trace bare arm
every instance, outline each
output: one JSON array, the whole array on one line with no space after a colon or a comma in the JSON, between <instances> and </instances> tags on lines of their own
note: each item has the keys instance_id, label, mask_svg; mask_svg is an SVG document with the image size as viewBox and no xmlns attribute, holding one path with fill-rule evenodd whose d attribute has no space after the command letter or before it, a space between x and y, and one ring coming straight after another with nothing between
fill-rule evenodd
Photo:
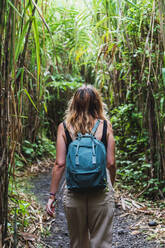
<instances>
[{"instance_id":1,"label":"bare arm","mask_svg":"<svg viewBox=\"0 0 165 248\"><path fill-rule=\"evenodd\" d=\"M64 136L64 131L63 124L61 123L58 128L57 134L56 151L56 160L54 166L52 170L52 177L51 181L50 192L54 194L58 191L59 185L61 179L65 169L66 151L66 146ZM49 199L47 205L47 211L52 217L53 215L53 209L52 204L55 199L55 196L51 195Z\"/></svg>"},{"instance_id":2,"label":"bare arm","mask_svg":"<svg viewBox=\"0 0 165 248\"><path fill-rule=\"evenodd\" d=\"M66 146L64 138L64 133L63 124L61 123L58 128L57 135L56 152L56 159L54 167L52 170L52 178L51 183L50 192L55 193L58 191L59 184L62 177L63 173L65 169L66 150Z\"/></svg>"},{"instance_id":3,"label":"bare arm","mask_svg":"<svg viewBox=\"0 0 165 248\"><path fill-rule=\"evenodd\" d=\"M108 123L107 133L107 137L108 135L107 140L107 168L109 172L112 185L114 185L116 175L116 171L115 154L115 142L113 134L112 126L109 124Z\"/></svg>"}]
</instances>

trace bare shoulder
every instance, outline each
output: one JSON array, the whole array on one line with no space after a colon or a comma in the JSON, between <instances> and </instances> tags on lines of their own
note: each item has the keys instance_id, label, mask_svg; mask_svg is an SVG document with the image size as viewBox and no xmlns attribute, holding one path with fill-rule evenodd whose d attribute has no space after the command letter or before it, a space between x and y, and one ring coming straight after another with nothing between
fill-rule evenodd
<instances>
[{"instance_id":1,"label":"bare shoulder","mask_svg":"<svg viewBox=\"0 0 165 248\"><path fill-rule=\"evenodd\" d=\"M100 124L99 125L101 129L101 131L103 126L104 120L100 119L99 122L100 120Z\"/></svg>"},{"instance_id":2,"label":"bare shoulder","mask_svg":"<svg viewBox=\"0 0 165 248\"><path fill-rule=\"evenodd\" d=\"M114 138L112 125L108 120L107 125L107 139L108 141L111 145L112 147L112 144L115 145L115 139Z\"/></svg>"},{"instance_id":3,"label":"bare shoulder","mask_svg":"<svg viewBox=\"0 0 165 248\"><path fill-rule=\"evenodd\" d=\"M57 134L58 132L58 134L62 134L63 136L64 132L64 126L62 121L58 126Z\"/></svg>"},{"instance_id":4,"label":"bare shoulder","mask_svg":"<svg viewBox=\"0 0 165 248\"><path fill-rule=\"evenodd\" d=\"M62 122L58 125L58 129L64 129L63 122Z\"/></svg>"},{"instance_id":5,"label":"bare shoulder","mask_svg":"<svg viewBox=\"0 0 165 248\"><path fill-rule=\"evenodd\" d=\"M107 132L108 134L112 134L113 136L113 130L112 125L109 120L108 122L107 120Z\"/></svg>"}]
</instances>

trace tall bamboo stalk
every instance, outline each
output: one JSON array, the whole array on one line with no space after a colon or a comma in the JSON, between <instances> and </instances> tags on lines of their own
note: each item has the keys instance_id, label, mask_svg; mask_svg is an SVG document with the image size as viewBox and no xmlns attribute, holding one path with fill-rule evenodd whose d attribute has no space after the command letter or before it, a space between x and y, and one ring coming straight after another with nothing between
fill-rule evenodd
<instances>
[{"instance_id":1,"label":"tall bamboo stalk","mask_svg":"<svg viewBox=\"0 0 165 248\"><path fill-rule=\"evenodd\" d=\"M0 127L1 131L0 140L0 148L1 152L0 157L0 226L1 232L0 236L3 238L0 241L2 245L7 234L7 227L8 205L8 177L9 155L8 145L9 123L9 78L10 64L11 54L9 49L11 44L11 20L12 10L10 6L6 14L6 10L7 6L6 3L2 1L1 10L1 28L0 32L1 36L1 43L0 54L2 51L2 46L4 50L4 57L1 53L0 66L1 76L0 80L1 98L0 107L1 105L0 119ZM6 22L4 19L5 15L7 15Z\"/></svg>"},{"instance_id":2,"label":"tall bamboo stalk","mask_svg":"<svg viewBox=\"0 0 165 248\"><path fill-rule=\"evenodd\" d=\"M22 102L25 98L23 98L23 90L26 89L26 80L27 76L24 69L27 64L25 62L25 57L28 44L28 39L31 34L31 27L34 19L35 5L32 9L30 19L27 10L27 6L29 6L29 0L23 2L10 0L10 5L7 1L3 0L0 3L0 36L1 40L0 45L0 117L0 191L0 245L1 247L7 234L8 196L8 185L9 181L8 174L8 168L10 162L10 173L12 168L14 173L14 151L20 152L20 144L22 140L22 134L23 128L21 114L22 116ZM36 33L35 35L35 40L40 40ZM35 105L31 100L28 105ZM40 70L38 61L37 60L38 70ZM39 90L36 96L40 97ZM39 80L39 72L36 76ZM26 108L27 113L23 112L23 114L29 114ZM37 52L39 55L39 46ZM25 42L23 35L26 37ZM20 33L20 26L22 31ZM22 52L21 54L21 49L23 46ZM30 95L27 96L31 99Z\"/></svg>"}]
</instances>

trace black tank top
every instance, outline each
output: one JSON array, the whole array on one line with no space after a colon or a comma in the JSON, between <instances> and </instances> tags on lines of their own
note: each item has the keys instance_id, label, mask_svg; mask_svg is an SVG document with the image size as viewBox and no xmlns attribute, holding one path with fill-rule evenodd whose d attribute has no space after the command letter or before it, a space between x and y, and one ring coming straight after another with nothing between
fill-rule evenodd
<instances>
[{"instance_id":1,"label":"black tank top","mask_svg":"<svg viewBox=\"0 0 165 248\"><path fill-rule=\"evenodd\" d=\"M107 133L107 122L108 121L104 120L103 127L103 131L101 141L105 146L105 147L107 151L107 137L106 139ZM67 152L68 150L69 145L72 141L72 139L68 130L66 127L66 125L64 121L63 124L64 128L67 141L66 146Z\"/></svg>"}]
</instances>

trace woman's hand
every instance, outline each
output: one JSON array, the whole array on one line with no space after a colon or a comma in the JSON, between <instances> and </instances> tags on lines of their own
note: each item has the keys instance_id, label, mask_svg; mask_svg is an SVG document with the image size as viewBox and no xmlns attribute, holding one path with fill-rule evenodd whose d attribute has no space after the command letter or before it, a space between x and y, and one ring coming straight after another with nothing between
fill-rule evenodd
<instances>
[{"instance_id":1,"label":"woman's hand","mask_svg":"<svg viewBox=\"0 0 165 248\"><path fill-rule=\"evenodd\" d=\"M56 199L54 198L55 199L50 198L49 197L48 202L46 206L46 210L48 214L52 217L54 217L55 213L55 209Z\"/></svg>"}]
</instances>

